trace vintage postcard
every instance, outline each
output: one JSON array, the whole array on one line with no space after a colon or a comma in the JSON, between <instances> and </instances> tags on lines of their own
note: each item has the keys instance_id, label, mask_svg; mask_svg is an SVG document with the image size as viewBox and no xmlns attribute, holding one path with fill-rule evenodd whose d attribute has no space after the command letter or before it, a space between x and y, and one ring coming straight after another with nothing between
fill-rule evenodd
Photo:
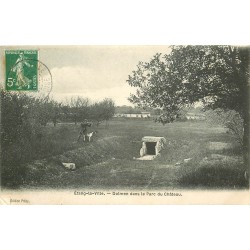
<instances>
[{"instance_id":1,"label":"vintage postcard","mask_svg":"<svg viewBox=\"0 0 250 250\"><path fill-rule=\"evenodd\" d=\"M0 204L17 205L48 204L250 204L249 179L249 146L250 54L250 47L229 45L221 46L145 46L0 46L0 75L1 97L0 107L1 137L1 163L0 167L1 179Z\"/></svg>"}]
</instances>

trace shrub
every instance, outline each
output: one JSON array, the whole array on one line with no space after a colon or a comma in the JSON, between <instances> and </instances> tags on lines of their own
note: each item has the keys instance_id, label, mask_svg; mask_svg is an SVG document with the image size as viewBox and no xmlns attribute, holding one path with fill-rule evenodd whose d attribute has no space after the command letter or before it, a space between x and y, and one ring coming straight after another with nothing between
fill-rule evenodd
<instances>
[{"instance_id":1,"label":"shrub","mask_svg":"<svg viewBox=\"0 0 250 250\"><path fill-rule=\"evenodd\" d=\"M221 125L228 129L228 132L233 135L238 142L242 145L243 145L243 132L244 134L243 125L243 120L239 113L233 110L226 111L219 109L217 109L213 111L207 111L206 114L207 120L210 124Z\"/></svg>"}]
</instances>

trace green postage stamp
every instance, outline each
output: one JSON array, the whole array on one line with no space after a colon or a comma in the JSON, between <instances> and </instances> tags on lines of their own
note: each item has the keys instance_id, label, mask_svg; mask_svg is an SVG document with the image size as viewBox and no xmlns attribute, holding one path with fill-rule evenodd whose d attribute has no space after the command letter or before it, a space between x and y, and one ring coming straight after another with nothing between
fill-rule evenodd
<instances>
[{"instance_id":1,"label":"green postage stamp","mask_svg":"<svg viewBox=\"0 0 250 250\"><path fill-rule=\"evenodd\" d=\"M5 50L6 73L6 90L19 91L38 91L38 51L36 50Z\"/></svg>"}]
</instances>

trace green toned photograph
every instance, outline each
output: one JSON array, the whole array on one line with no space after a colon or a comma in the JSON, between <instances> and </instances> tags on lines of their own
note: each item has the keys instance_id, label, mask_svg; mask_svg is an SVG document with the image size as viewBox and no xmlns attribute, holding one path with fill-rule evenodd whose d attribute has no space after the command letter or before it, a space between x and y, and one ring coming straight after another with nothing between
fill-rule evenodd
<instances>
[{"instance_id":1,"label":"green toned photograph","mask_svg":"<svg viewBox=\"0 0 250 250\"><path fill-rule=\"evenodd\" d=\"M0 59L5 62L0 68L1 98L1 186L2 194L8 194L11 199L6 202L17 203L21 199L25 203L38 203L25 195L20 199L14 195L29 192L46 192L43 198L58 203L59 196L55 192L68 192L73 201L68 203L103 203L104 196L108 203L120 202L113 197L127 197L123 202L137 203L133 199L138 196L138 203L179 203L187 204L191 202L202 203L223 203L223 199L233 203L247 203L249 196L249 95L250 47L226 45L216 46L154 46L56 46L0 47ZM187 192L197 192L191 201ZM89 197L85 201L78 197ZM165 197L174 197L172 201ZM202 193L209 192L208 197Z\"/></svg>"}]
</instances>

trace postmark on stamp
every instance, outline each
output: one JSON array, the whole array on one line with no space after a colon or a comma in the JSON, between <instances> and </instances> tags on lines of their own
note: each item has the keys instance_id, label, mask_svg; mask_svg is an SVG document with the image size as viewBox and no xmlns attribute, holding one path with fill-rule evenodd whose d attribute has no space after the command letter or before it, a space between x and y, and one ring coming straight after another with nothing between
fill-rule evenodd
<instances>
[{"instance_id":1,"label":"postmark on stamp","mask_svg":"<svg viewBox=\"0 0 250 250\"><path fill-rule=\"evenodd\" d=\"M48 67L42 62L38 60L37 66L38 70L38 91L32 93L36 94L36 97L41 98L48 98L52 90L53 81L52 80L52 75Z\"/></svg>"},{"instance_id":2,"label":"postmark on stamp","mask_svg":"<svg viewBox=\"0 0 250 250\"><path fill-rule=\"evenodd\" d=\"M6 73L6 90L21 91L38 91L38 51L36 50L5 50Z\"/></svg>"},{"instance_id":3,"label":"postmark on stamp","mask_svg":"<svg viewBox=\"0 0 250 250\"><path fill-rule=\"evenodd\" d=\"M34 96L38 98L48 98L49 95L52 89L52 75L48 67L42 62L38 60L38 50L6 50L5 53L6 75L6 79L5 88L8 91L24 91L30 95Z\"/></svg>"}]
</instances>

